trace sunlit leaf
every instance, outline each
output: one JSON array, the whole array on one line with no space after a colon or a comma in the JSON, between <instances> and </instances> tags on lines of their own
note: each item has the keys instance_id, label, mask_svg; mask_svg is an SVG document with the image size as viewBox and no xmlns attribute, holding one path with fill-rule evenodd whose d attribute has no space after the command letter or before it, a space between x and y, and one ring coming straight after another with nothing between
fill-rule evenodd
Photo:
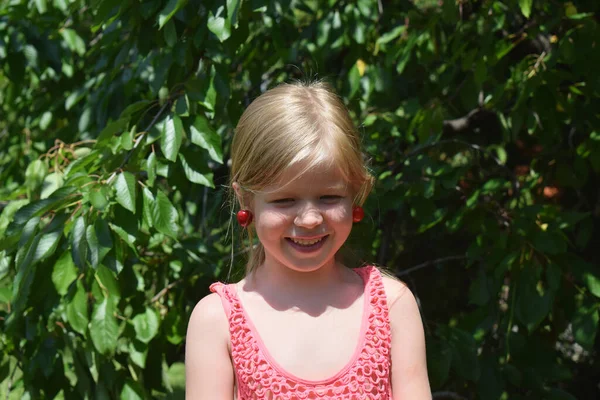
<instances>
[{"instance_id":1,"label":"sunlit leaf","mask_svg":"<svg viewBox=\"0 0 600 400\"><path fill-rule=\"evenodd\" d=\"M58 293L63 296L66 294L69 287L77 277L77 269L74 264L70 253L66 251L56 262L54 265L52 275L52 281Z\"/></svg>"},{"instance_id":2,"label":"sunlit leaf","mask_svg":"<svg viewBox=\"0 0 600 400\"><path fill-rule=\"evenodd\" d=\"M116 349L118 336L118 325L114 314L113 303L108 298L104 298L100 303L95 306L89 328L90 330L90 335L95 348L103 355L112 355Z\"/></svg>"},{"instance_id":3,"label":"sunlit leaf","mask_svg":"<svg viewBox=\"0 0 600 400\"><path fill-rule=\"evenodd\" d=\"M136 180L133 174L129 172L125 171L117 175L114 184L116 192L116 198L117 202L130 211L134 214L136 213L136 200L137 196L136 185Z\"/></svg>"},{"instance_id":4,"label":"sunlit leaf","mask_svg":"<svg viewBox=\"0 0 600 400\"><path fill-rule=\"evenodd\" d=\"M74 296L67 306L67 315L68 321L72 328L77 332L84 335L87 329L88 321L88 311L87 294L82 283L79 279L76 285L76 291Z\"/></svg>"},{"instance_id":5,"label":"sunlit leaf","mask_svg":"<svg viewBox=\"0 0 600 400\"><path fill-rule=\"evenodd\" d=\"M219 163L223 162L222 148L221 137L214 131L209 122L205 117L198 115L195 119L193 125L190 126L190 138L193 143L207 150L211 158L215 161Z\"/></svg>"},{"instance_id":6,"label":"sunlit leaf","mask_svg":"<svg viewBox=\"0 0 600 400\"><path fill-rule=\"evenodd\" d=\"M177 223L179 219L177 211L168 198L162 191L158 190L155 201L152 205L151 210L151 214L153 226L160 232L175 239L179 231L179 227Z\"/></svg>"},{"instance_id":7,"label":"sunlit leaf","mask_svg":"<svg viewBox=\"0 0 600 400\"><path fill-rule=\"evenodd\" d=\"M166 158L172 162L176 161L179 150L184 134L183 124L178 115L174 115L167 120L164 133L161 137L161 148Z\"/></svg>"},{"instance_id":8,"label":"sunlit leaf","mask_svg":"<svg viewBox=\"0 0 600 400\"><path fill-rule=\"evenodd\" d=\"M213 172L208 172L205 166L203 171L188 162L186 158L183 153L180 153L179 156L180 161L187 179L194 183L195 183L214 188L213 177Z\"/></svg>"},{"instance_id":9,"label":"sunlit leaf","mask_svg":"<svg viewBox=\"0 0 600 400\"><path fill-rule=\"evenodd\" d=\"M187 4L187 0L170 0L165 6L159 13L158 18L159 29L162 29L165 25L172 18L174 14Z\"/></svg>"},{"instance_id":10,"label":"sunlit leaf","mask_svg":"<svg viewBox=\"0 0 600 400\"><path fill-rule=\"evenodd\" d=\"M145 312L137 315L133 318L132 322L136 333L136 338L142 342L147 344L155 337L158 332L159 324L159 319L155 311L149 308L146 308Z\"/></svg>"}]
</instances>

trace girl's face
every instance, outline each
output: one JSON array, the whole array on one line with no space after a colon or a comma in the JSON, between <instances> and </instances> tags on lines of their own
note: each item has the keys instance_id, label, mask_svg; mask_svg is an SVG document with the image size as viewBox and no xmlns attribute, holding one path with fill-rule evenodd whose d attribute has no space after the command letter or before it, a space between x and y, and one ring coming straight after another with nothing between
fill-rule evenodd
<instances>
[{"instance_id":1,"label":"girl's face","mask_svg":"<svg viewBox=\"0 0 600 400\"><path fill-rule=\"evenodd\" d=\"M298 173L302 171L301 166L288 168L282 176L281 184L270 186L254 196L252 201L255 227L258 236L265 249L265 263L277 263L297 271L313 271L334 260L335 255L349 235L352 227L352 194L350 186L335 167L318 166L298 177Z\"/></svg>"}]
</instances>

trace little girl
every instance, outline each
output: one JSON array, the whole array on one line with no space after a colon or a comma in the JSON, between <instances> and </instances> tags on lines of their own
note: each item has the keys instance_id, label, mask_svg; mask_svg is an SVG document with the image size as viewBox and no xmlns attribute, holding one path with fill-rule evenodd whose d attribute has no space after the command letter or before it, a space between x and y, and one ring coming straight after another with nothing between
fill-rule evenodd
<instances>
[{"instance_id":1,"label":"little girl","mask_svg":"<svg viewBox=\"0 0 600 400\"><path fill-rule=\"evenodd\" d=\"M381 274L373 265L351 270L341 264L335 256L348 237L353 225L363 218L362 204L370 191L373 180L363 162L358 134L341 100L323 83L283 84L259 96L243 114L236 129L231 151L231 185L240 208L236 218L252 240L255 233L260 243L251 249L245 278L235 284L214 283L211 288L212 293L199 302L191 315L186 340L186 398L195 400L312 399L431 399L426 364L424 334L419 311L414 297L403 283Z\"/></svg>"}]
</instances>

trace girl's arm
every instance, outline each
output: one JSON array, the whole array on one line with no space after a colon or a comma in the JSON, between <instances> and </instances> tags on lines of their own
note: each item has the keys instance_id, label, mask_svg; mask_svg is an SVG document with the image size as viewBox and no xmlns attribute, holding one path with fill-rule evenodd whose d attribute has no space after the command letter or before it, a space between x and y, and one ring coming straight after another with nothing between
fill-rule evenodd
<instances>
[{"instance_id":1,"label":"girl's arm","mask_svg":"<svg viewBox=\"0 0 600 400\"><path fill-rule=\"evenodd\" d=\"M392 361L392 385L393 399L398 400L431 400L432 398L428 377L424 333L421 317L417 303L411 291L402 283L394 279L384 278L386 290L388 294L392 337L391 353Z\"/></svg>"},{"instance_id":2,"label":"girl's arm","mask_svg":"<svg viewBox=\"0 0 600 400\"><path fill-rule=\"evenodd\" d=\"M228 349L229 335L227 318L223 309L220 298L217 294L213 293L202 299L195 307L190 318L186 338L186 353L185 357L186 377L186 400L232 400L234 396L234 373Z\"/></svg>"}]
</instances>

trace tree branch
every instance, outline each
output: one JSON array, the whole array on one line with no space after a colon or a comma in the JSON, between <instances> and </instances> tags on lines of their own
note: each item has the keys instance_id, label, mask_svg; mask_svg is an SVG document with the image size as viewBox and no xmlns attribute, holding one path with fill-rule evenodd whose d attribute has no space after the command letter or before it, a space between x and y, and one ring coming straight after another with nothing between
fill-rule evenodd
<instances>
[{"instance_id":1,"label":"tree branch","mask_svg":"<svg viewBox=\"0 0 600 400\"><path fill-rule=\"evenodd\" d=\"M399 277L407 275L420 269L446 261L457 260L467 259L467 256L463 255L456 255L454 256L450 256L428 261L409 268L405 270L396 273L396 276Z\"/></svg>"}]
</instances>

